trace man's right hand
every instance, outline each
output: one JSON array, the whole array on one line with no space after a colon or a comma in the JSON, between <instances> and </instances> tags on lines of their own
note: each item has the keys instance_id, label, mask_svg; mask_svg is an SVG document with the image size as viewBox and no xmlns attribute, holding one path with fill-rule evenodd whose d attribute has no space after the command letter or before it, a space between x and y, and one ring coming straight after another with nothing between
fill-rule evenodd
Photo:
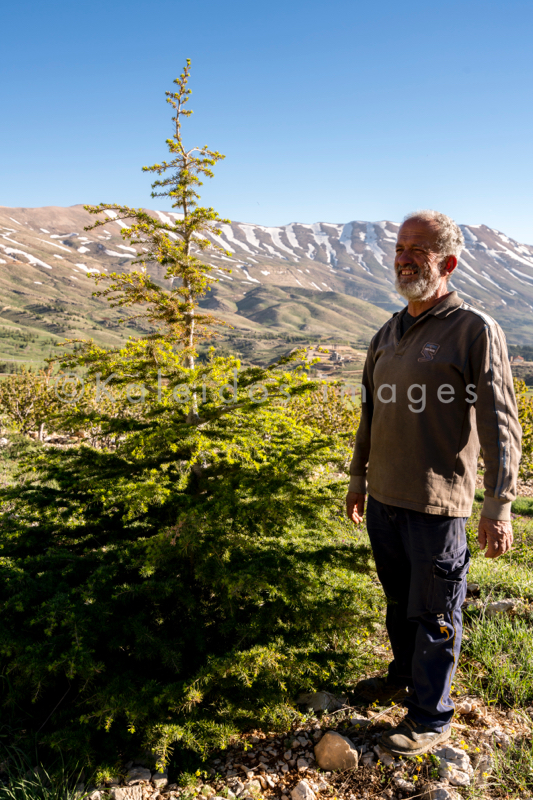
<instances>
[{"instance_id":1,"label":"man's right hand","mask_svg":"<svg viewBox=\"0 0 533 800\"><path fill-rule=\"evenodd\" d=\"M346 499L346 511L348 518L356 524L362 523L363 519L364 509L366 496L365 494L348 491Z\"/></svg>"}]
</instances>

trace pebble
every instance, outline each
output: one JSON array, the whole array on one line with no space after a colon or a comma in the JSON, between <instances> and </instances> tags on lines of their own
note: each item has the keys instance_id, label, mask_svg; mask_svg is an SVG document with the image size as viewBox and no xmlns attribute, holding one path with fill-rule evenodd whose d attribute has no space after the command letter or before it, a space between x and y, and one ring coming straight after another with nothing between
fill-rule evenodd
<instances>
[{"instance_id":1,"label":"pebble","mask_svg":"<svg viewBox=\"0 0 533 800\"><path fill-rule=\"evenodd\" d=\"M393 780L396 787L402 791L407 792L415 792L415 786L413 782L404 779L400 777L395 777Z\"/></svg>"},{"instance_id":2,"label":"pebble","mask_svg":"<svg viewBox=\"0 0 533 800\"><path fill-rule=\"evenodd\" d=\"M151 774L150 770L140 766L129 769L127 773L126 783L131 786L141 781L145 781L147 782L151 780Z\"/></svg>"},{"instance_id":3,"label":"pebble","mask_svg":"<svg viewBox=\"0 0 533 800\"><path fill-rule=\"evenodd\" d=\"M447 747L438 748L433 752L440 759L439 775L443 778L448 780L452 785L465 787L470 785L473 771L469 756L465 751L449 746Z\"/></svg>"},{"instance_id":4,"label":"pebble","mask_svg":"<svg viewBox=\"0 0 533 800\"><path fill-rule=\"evenodd\" d=\"M167 786L168 782L168 774L165 772L156 772L152 777L152 782L156 788L161 789Z\"/></svg>"},{"instance_id":5,"label":"pebble","mask_svg":"<svg viewBox=\"0 0 533 800\"><path fill-rule=\"evenodd\" d=\"M316 712L330 712L339 710L345 703L346 697L338 697L326 691L321 691L314 693L309 693L301 694L296 700L297 705L304 705Z\"/></svg>"},{"instance_id":6,"label":"pebble","mask_svg":"<svg viewBox=\"0 0 533 800\"><path fill-rule=\"evenodd\" d=\"M442 786L434 786L429 789L427 796L428 800L459 800L459 796L455 791L451 790L446 787Z\"/></svg>"},{"instance_id":7,"label":"pebble","mask_svg":"<svg viewBox=\"0 0 533 800\"><path fill-rule=\"evenodd\" d=\"M374 745L373 750L377 757L379 761L381 761L386 767L395 765L395 760L393 756L388 753L379 745Z\"/></svg>"},{"instance_id":8,"label":"pebble","mask_svg":"<svg viewBox=\"0 0 533 800\"><path fill-rule=\"evenodd\" d=\"M315 800L316 796L314 792L309 784L306 780L302 780L293 788L291 792L291 796L292 800Z\"/></svg>"},{"instance_id":9,"label":"pebble","mask_svg":"<svg viewBox=\"0 0 533 800\"><path fill-rule=\"evenodd\" d=\"M486 607L485 611L485 615L490 618L490 617L494 617L500 614L509 613L516 607L516 602L511 599L506 599L498 602L491 603Z\"/></svg>"},{"instance_id":10,"label":"pebble","mask_svg":"<svg viewBox=\"0 0 533 800\"><path fill-rule=\"evenodd\" d=\"M298 758L296 764L298 771L305 771L307 770L309 766L309 762L304 758Z\"/></svg>"}]
</instances>

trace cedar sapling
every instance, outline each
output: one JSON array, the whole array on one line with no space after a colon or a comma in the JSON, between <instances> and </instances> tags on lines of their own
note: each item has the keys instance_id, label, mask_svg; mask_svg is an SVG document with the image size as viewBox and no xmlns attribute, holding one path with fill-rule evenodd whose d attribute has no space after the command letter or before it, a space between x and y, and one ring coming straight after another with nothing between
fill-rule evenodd
<instances>
[{"instance_id":1,"label":"cedar sapling","mask_svg":"<svg viewBox=\"0 0 533 800\"><path fill-rule=\"evenodd\" d=\"M284 729L295 715L294 698L300 690L347 687L366 657L354 643L374 615L374 589L369 573L369 553L340 514L346 482L336 477L345 468L352 431L341 435L330 421L327 431L310 409L309 398L316 384L308 380L300 353L290 354L270 366L242 368L238 359L211 351L208 361L196 359L197 343L217 333L218 321L198 306L214 279L201 256L214 247L222 221L213 209L199 207L197 189L223 156L206 148L184 148L181 123L187 116L189 61L168 100L175 111L169 160L145 169L157 174L152 196L171 198L175 219L113 203L86 208L99 218L92 227L124 221L122 236L139 252L130 271L99 277L99 292L112 304L147 321L151 332L108 351L90 341L76 342L77 351L62 356L62 369L83 371L87 394L63 406L60 423L64 429L91 430L91 442L66 449L49 447L24 465L22 481L1 490L0 547L0 698L2 717L19 746L37 745L39 753L59 751L87 764L115 766L147 748L164 767L177 743L206 755L213 746L224 746L232 734L250 725ZM166 269L162 281L151 277L160 265Z\"/></svg>"}]
</instances>

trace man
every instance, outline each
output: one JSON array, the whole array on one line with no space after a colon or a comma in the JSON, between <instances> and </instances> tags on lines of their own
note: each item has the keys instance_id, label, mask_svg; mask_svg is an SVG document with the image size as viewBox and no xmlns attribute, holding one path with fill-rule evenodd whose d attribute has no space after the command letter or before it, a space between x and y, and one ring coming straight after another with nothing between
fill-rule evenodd
<instances>
[{"instance_id":1,"label":"man","mask_svg":"<svg viewBox=\"0 0 533 800\"><path fill-rule=\"evenodd\" d=\"M380 744L394 755L419 755L449 737L454 708L450 692L460 650L462 627L461 606L465 598L469 557L464 526L472 508L480 444L485 466L485 494L478 534L479 544L491 559L509 551L513 540L509 509L515 494L521 435L504 333L493 319L462 301L447 285L465 243L460 228L446 215L429 210L407 216L399 230L395 261L396 289L409 303L380 329L370 344L363 376L362 413L351 468L346 514L356 523L361 523L368 490L367 526L379 578L387 598L387 627L393 654L387 677L360 681L355 693L368 700L403 699L408 712L402 723L382 736Z\"/></svg>"}]
</instances>

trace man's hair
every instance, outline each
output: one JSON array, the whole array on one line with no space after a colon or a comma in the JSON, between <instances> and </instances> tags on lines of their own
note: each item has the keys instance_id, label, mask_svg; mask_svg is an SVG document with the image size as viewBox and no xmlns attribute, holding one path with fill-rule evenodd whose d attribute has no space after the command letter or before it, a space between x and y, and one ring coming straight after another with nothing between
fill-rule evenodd
<instances>
[{"instance_id":1,"label":"man's hair","mask_svg":"<svg viewBox=\"0 0 533 800\"><path fill-rule=\"evenodd\" d=\"M416 219L433 222L437 223L439 232L438 234L437 245L441 254L445 257L452 255L459 258L465 243L463 234L459 226L448 216L442 213L430 209L426 209L410 213L404 217L404 222L412 219Z\"/></svg>"}]
</instances>

